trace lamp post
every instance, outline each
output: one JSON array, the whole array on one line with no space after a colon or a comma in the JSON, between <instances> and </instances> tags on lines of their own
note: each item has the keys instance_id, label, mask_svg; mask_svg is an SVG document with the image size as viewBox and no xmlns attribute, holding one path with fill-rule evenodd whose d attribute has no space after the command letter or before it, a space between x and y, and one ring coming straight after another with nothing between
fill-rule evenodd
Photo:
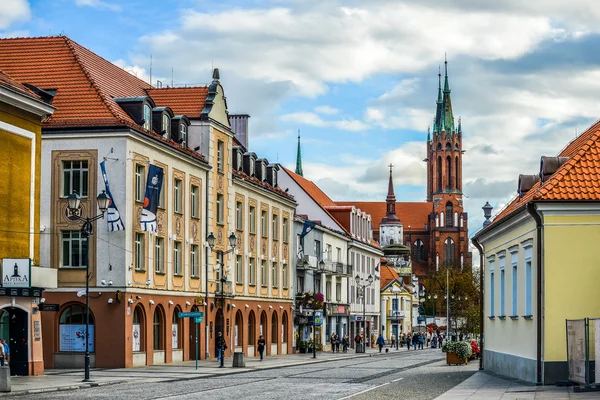
<instances>
[{"instance_id":1,"label":"lamp post","mask_svg":"<svg viewBox=\"0 0 600 400\"><path fill-rule=\"evenodd\" d=\"M313 359L316 359L316 305L316 276L317 272L323 273L325 269L325 263L322 259L318 264L318 265L313 272L313 317L312 322L313 322L312 326L313 330Z\"/></svg>"},{"instance_id":2,"label":"lamp post","mask_svg":"<svg viewBox=\"0 0 600 400\"><path fill-rule=\"evenodd\" d=\"M207 237L207 241L211 252L216 253L218 258L220 262L221 276L220 275L221 291L222 323L221 327L223 335L223 331L225 324L225 319L224 314L225 310L225 298L224 287L227 280L227 276L225 275L224 260L224 256L234 251L237 244L237 237L233 232L229 235L228 240L230 249L226 251L214 248L216 239L213 233L211 232ZM220 356L220 367L224 367L224 351Z\"/></svg>"},{"instance_id":3,"label":"lamp post","mask_svg":"<svg viewBox=\"0 0 600 400\"><path fill-rule=\"evenodd\" d=\"M110 202L110 199L103 190L97 197L97 205L101 213L93 217L86 217L84 218L77 214L80 206L81 199L75 190L67 199L70 216L79 221L83 221L81 232L82 238L85 238L86 244L85 261L86 275L85 283L86 285L85 293L86 301L86 319L85 342L85 358L84 367L85 369L83 382L90 382L90 376L89 331L89 237L92 233L92 222L97 220L103 218Z\"/></svg>"},{"instance_id":4,"label":"lamp post","mask_svg":"<svg viewBox=\"0 0 600 400\"><path fill-rule=\"evenodd\" d=\"M437 327L436 320L436 309L435 311L436 303L439 295L435 294L433 296L434 301L433 304L433 311L434 323ZM432 297L430 293L427 297L430 301Z\"/></svg>"},{"instance_id":5,"label":"lamp post","mask_svg":"<svg viewBox=\"0 0 600 400\"><path fill-rule=\"evenodd\" d=\"M355 281L359 289L359 296L362 296L363 304L363 328L365 342L367 338L366 328L366 324L365 301L365 288L373 283L374 279L371 273L366 280L361 278L358 274L355 277ZM366 349L364 341L363 343L363 349Z\"/></svg>"},{"instance_id":6,"label":"lamp post","mask_svg":"<svg viewBox=\"0 0 600 400\"><path fill-rule=\"evenodd\" d=\"M396 321L396 325L398 326L400 325L399 320L399 313L397 309L399 305L398 300L398 294L402 291L399 287L395 286L393 286L392 291L395 295L396 301L396 308L395 312L393 309L393 316L397 318ZM399 334L399 329L397 329L396 332L396 350L398 350Z\"/></svg>"}]
</instances>

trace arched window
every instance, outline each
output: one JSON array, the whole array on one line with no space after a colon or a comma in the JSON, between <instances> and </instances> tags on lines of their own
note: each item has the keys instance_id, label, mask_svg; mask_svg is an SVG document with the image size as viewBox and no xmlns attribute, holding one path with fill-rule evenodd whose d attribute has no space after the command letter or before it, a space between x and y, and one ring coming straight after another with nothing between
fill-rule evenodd
<instances>
[{"instance_id":1,"label":"arched window","mask_svg":"<svg viewBox=\"0 0 600 400\"><path fill-rule=\"evenodd\" d=\"M242 311L238 310L235 317L234 334L234 346L238 347L242 347L243 345L243 322Z\"/></svg>"},{"instance_id":2,"label":"arched window","mask_svg":"<svg viewBox=\"0 0 600 400\"><path fill-rule=\"evenodd\" d=\"M450 151L452 150L452 146L451 143L448 142L446 145L445 149L446 151Z\"/></svg>"},{"instance_id":3,"label":"arched window","mask_svg":"<svg viewBox=\"0 0 600 400\"><path fill-rule=\"evenodd\" d=\"M256 346L257 340L256 335L255 337L256 329L256 324L254 311L250 311L248 318L248 345L251 346Z\"/></svg>"},{"instance_id":4,"label":"arched window","mask_svg":"<svg viewBox=\"0 0 600 400\"><path fill-rule=\"evenodd\" d=\"M459 185L459 158L457 157L455 157L455 177L454 175L455 181L455 188L458 190L460 190Z\"/></svg>"},{"instance_id":5,"label":"arched window","mask_svg":"<svg viewBox=\"0 0 600 400\"><path fill-rule=\"evenodd\" d=\"M172 344L172 349L182 349L182 334L183 332L182 319L178 317L179 312L181 312L181 308L178 306L176 306L173 312L171 330Z\"/></svg>"},{"instance_id":6,"label":"arched window","mask_svg":"<svg viewBox=\"0 0 600 400\"><path fill-rule=\"evenodd\" d=\"M267 331L266 333L267 325L267 316L265 311L264 310L261 314L260 324L259 329L259 335L263 335L265 339L267 342L267 344L269 340L267 337Z\"/></svg>"},{"instance_id":7,"label":"arched window","mask_svg":"<svg viewBox=\"0 0 600 400\"><path fill-rule=\"evenodd\" d=\"M164 350L164 318L161 307L156 307L154 312L153 323L153 350Z\"/></svg>"},{"instance_id":8,"label":"arched window","mask_svg":"<svg viewBox=\"0 0 600 400\"><path fill-rule=\"evenodd\" d=\"M273 344L277 343L279 339L278 336L278 320L276 312L273 312L272 316L271 331L271 343Z\"/></svg>"},{"instance_id":9,"label":"arched window","mask_svg":"<svg viewBox=\"0 0 600 400\"><path fill-rule=\"evenodd\" d=\"M138 305L134 310L133 314L132 325L132 348L133 352L145 351L145 323L144 314L142 308Z\"/></svg>"},{"instance_id":10,"label":"arched window","mask_svg":"<svg viewBox=\"0 0 600 400\"><path fill-rule=\"evenodd\" d=\"M437 148L437 150L442 150L442 146L441 143L438 143Z\"/></svg>"},{"instance_id":11,"label":"arched window","mask_svg":"<svg viewBox=\"0 0 600 400\"><path fill-rule=\"evenodd\" d=\"M453 206L451 202L449 200L446 204L446 226L448 227L452 227L453 225Z\"/></svg>"},{"instance_id":12,"label":"arched window","mask_svg":"<svg viewBox=\"0 0 600 400\"><path fill-rule=\"evenodd\" d=\"M453 265L455 260L455 243L451 238L447 238L445 242L444 243L444 263L448 266Z\"/></svg>"},{"instance_id":13,"label":"arched window","mask_svg":"<svg viewBox=\"0 0 600 400\"><path fill-rule=\"evenodd\" d=\"M282 344L286 344L288 341L288 316L287 312L284 311L282 318Z\"/></svg>"},{"instance_id":14,"label":"arched window","mask_svg":"<svg viewBox=\"0 0 600 400\"><path fill-rule=\"evenodd\" d=\"M440 193L443 189L442 188L442 168L443 170L442 161L442 157L440 156L438 156L437 167L437 174L438 190Z\"/></svg>"},{"instance_id":15,"label":"arched window","mask_svg":"<svg viewBox=\"0 0 600 400\"><path fill-rule=\"evenodd\" d=\"M86 322L86 309L84 305L80 304L71 304L64 309L60 315L59 320L59 351L64 352L85 352ZM89 320L88 346L90 352L94 352L95 335L94 334L94 318L90 311Z\"/></svg>"},{"instance_id":16,"label":"arched window","mask_svg":"<svg viewBox=\"0 0 600 400\"><path fill-rule=\"evenodd\" d=\"M447 172L447 189L450 190L452 189L452 160L450 156L448 156L446 160L447 162L446 170Z\"/></svg>"},{"instance_id":17,"label":"arched window","mask_svg":"<svg viewBox=\"0 0 600 400\"><path fill-rule=\"evenodd\" d=\"M417 261L424 261L425 257L424 247L424 243L419 239L414 242L413 247L413 259Z\"/></svg>"}]
</instances>

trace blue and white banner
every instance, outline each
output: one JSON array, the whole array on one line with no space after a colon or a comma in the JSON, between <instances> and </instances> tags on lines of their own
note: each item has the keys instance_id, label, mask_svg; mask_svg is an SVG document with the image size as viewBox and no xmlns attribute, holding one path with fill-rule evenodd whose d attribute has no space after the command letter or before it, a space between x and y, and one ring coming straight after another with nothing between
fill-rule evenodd
<instances>
[{"instance_id":1,"label":"blue and white banner","mask_svg":"<svg viewBox=\"0 0 600 400\"><path fill-rule=\"evenodd\" d=\"M107 211L107 220L108 232L125 230L124 224L120 216L120 214L117 208L112 195L109 184L105 166L105 161L102 161L100 164L102 174L105 186L106 193L110 200Z\"/></svg>"},{"instance_id":2,"label":"blue and white banner","mask_svg":"<svg viewBox=\"0 0 600 400\"><path fill-rule=\"evenodd\" d=\"M141 219L141 229L144 231L148 231L157 232L157 217L156 217L163 180L163 169L154 165L150 164L146 184L146 188L144 202Z\"/></svg>"},{"instance_id":3,"label":"blue and white banner","mask_svg":"<svg viewBox=\"0 0 600 400\"><path fill-rule=\"evenodd\" d=\"M304 255L304 237L314 228L316 224L312 221L306 220L304 222L302 231L300 235L300 240L298 252L298 259L301 259Z\"/></svg>"}]
</instances>

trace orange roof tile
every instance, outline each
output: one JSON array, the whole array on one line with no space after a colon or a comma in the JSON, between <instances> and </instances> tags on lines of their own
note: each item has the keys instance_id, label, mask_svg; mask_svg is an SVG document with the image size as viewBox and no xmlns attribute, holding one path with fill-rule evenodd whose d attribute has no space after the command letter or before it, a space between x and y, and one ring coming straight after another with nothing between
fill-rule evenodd
<instances>
[{"instance_id":1,"label":"orange roof tile","mask_svg":"<svg viewBox=\"0 0 600 400\"><path fill-rule=\"evenodd\" d=\"M427 224L429 219L429 215L433 210L433 202L396 202L396 213L403 225L404 231L409 231L408 226L411 226L410 231L425 230L425 224ZM381 221L386 215L386 202L359 202L337 201L336 204L341 205L353 205L363 211L371 215L373 230L378 232Z\"/></svg>"},{"instance_id":2,"label":"orange roof tile","mask_svg":"<svg viewBox=\"0 0 600 400\"><path fill-rule=\"evenodd\" d=\"M380 289L384 289L389 283L395 280L399 279L399 277L395 270L391 267L389 266L383 265L381 266L380 267Z\"/></svg>"},{"instance_id":3,"label":"orange roof tile","mask_svg":"<svg viewBox=\"0 0 600 400\"><path fill-rule=\"evenodd\" d=\"M487 231L519 210L532 200L552 200L556 201L567 200L580 200L587 201L600 200L600 121L598 121L581 135L570 143L560 152L559 157L570 157L545 183L538 181L531 189L520 198L517 196L503 209L495 217L493 223L479 232Z\"/></svg>"},{"instance_id":4,"label":"orange roof tile","mask_svg":"<svg viewBox=\"0 0 600 400\"><path fill-rule=\"evenodd\" d=\"M255 185L287 198L294 201L294 197L291 194L287 193L279 187L274 187L265 182L261 182L258 178L249 176L242 171L237 170L232 168L233 175L238 177L251 183Z\"/></svg>"},{"instance_id":5,"label":"orange roof tile","mask_svg":"<svg viewBox=\"0 0 600 400\"><path fill-rule=\"evenodd\" d=\"M336 204L316 185L311 181L301 176L282 166L282 167L299 186L314 200L322 207L331 206L336 206Z\"/></svg>"},{"instance_id":6,"label":"orange roof tile","mask_svg":"<svg viewBox=\"0 0 600 400\"><path fill-rule=\"evenodd\" d=\"M24 95L40 100L40 96L35 93L27 87L23 85L9 76L0 71L0 86L8 87L14 90L19 92Z\"/></svg>"},{"instance_id":7,"label":"orange roof tile","mask_svg":"<svg viewBox=\"0 0 600 400\"><path fill-rule=\"evenodd\" d=\"M176 115L185 115L194 118L200 118L208 93L208 87L182 87L178 88L153 88L145 90L158 107L169 106Z\"/></svg>"}]
</instances>

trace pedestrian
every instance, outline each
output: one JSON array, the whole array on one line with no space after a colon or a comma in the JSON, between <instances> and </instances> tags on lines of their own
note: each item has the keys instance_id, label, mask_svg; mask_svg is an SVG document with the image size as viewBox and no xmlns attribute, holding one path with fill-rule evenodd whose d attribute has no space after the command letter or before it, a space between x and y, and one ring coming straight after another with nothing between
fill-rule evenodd
<instances>
[{"instance_id":1,"label":"pedestrian","mask_svg":"<svg viewBox=\"0 0 600 400\"><path fill-rule=\"evenodd\" d=\"M415 332L414 331L412 339L413 347L414 350L417 350L418 343L419 341L419 337L417 333Z\"/></svg>"},{"instance_id":2,"label":"pedestrian","mask_svg":"<svg viewBox=\"0 0 600 400\"><path fill-rule=\"evenodd\" d=\"M339 336L340 335L336 333L336 339L335 348L337 353L341 352L340 351L340 347L341 341Z\"/></svg>"},{"instance_id":3,"label":"pedestrian","mask_svg":"<svg viewBox=\"0 0 600 400\"><path fill-rule=\"evenodd\" d=\"M432 339L432 348L437 348L437 342L438 340L436 335L434 335Z\"/></svg>"},{"instance_id":4,"label":"pedestrian","mask_svg":"<svg viewBox=\"0 0 600 400\"><path fill-rule=\"evenodd\" d=\"M0 339L1 344L2 343L4 350L4 355L6 364L10 363L9 362L10 352L10 348L8 344L4 339Z\"/></svg>"},{"instance_id":5,"label":"pedestrian","mask_svg":"<svg viewBox=\"0 0 600 400\"><path fill-rule=\"evenodd\" d=\"M406 339L407 350L409 351L411 346L411 339L410 334L411 333L407 334Z\"/></svg>"},{"instance_id":6,"label":"pedestrian","mask_svg":"<svg viewBox=\"0 0 600 400\"><path fill-rule=\"evenodd\" d=\"M332 351L333 352L335 352L335 342L336 334L335 332L331 334L330 340Z\"/></svg>"},{"instance_id":7,"label":"pedestrian","mask_svg":"<svg viewBox=\"0 0 600 400\"><path fill-rule=\"evenodd\" d=\"M219 368L223 368L224 366L224 353L227 348L228 348L226 344L225 340L222 335L222 332L218 332L217 342L218 360L220 360L220 364Z\"/></svg>"},{"instance_id":8,"label":"pedestrian","mask_svg":"<svg viewBox=\"0 0 600 400\"><path fill-rule=\"evenodd\" d=\"M347 334L344 334L343 337L342 341L343 353L347 353L347 352L349 345L349 339Z\"/></svg>"},{"instance_id":9,"label":"pedestrian","mask_svg":"<svg viewBox=\"0 0 600 400\"><path fill-rule=\"evenodd\" d=\"M425 339L422 333L421 335L420 333L419 338L419 349L424 349L424 345Z\"/></svg>"},{"instance_id":10,"label":"pedestrian","mask_svg":"<svg viewBox=\"0 0 600 400\"><path fill-rule=\"evenodd\" d=\"M475 339L474 338L471 342L471 346L473 355L478 359L480 358L480 350Z\"/></svg>"},{"instance_id":11,"label":"pedestrian","mask_svg":"<svg viewBox=\"0 0 600 400\"><path fill-rule=\"evenodd\" d=\"M5 357L6 357L4 345L0 345L0 366L4 367L5 365ZM3 339L0 339L0 342L3 342Z\"/></svg>"},{"instance_id":12,"label":"pedestrian","mask_svg":"<svg viewBox=\"0 0 600 400\"><path fill-rule=\"evenodd\" d=\"M259 335L259 340L258 338L257 346L260 357L260 361L264 360L263 359L266 342L263 336L264 335Z\"/></svg>"},{"instance_id":13,"label":"pedestrian","mask_svg":"<svg viewBox=\"0 0 600 400\"><path fill-rule=\"evenodd\" d=\"M443 342L444 341L444 337L441 335L439 335L438 340L440 348L442 348Z\"/></svg>"},{"instance_id":14,"label":"pedestrian","mask_svg":"<svg viewBox=\"0 0 600 400\"><path fill-rule=\"evenodd\" d=\"M392 349L394 346L395 348L396 338L395 334L392 334L391 337L391 345Z\"/></svg>"},{"instance_id":15,"label":"pedestrian","mask_svg":"<svg viewBox=\"0 0 600 400\"><path fill-rule=\"evenodd\" d=\"M381 353L385 343L383 336L380 334L376 341L376 345L377 344L379 348L379 352Z\"/></svg>"}]
</instances>

